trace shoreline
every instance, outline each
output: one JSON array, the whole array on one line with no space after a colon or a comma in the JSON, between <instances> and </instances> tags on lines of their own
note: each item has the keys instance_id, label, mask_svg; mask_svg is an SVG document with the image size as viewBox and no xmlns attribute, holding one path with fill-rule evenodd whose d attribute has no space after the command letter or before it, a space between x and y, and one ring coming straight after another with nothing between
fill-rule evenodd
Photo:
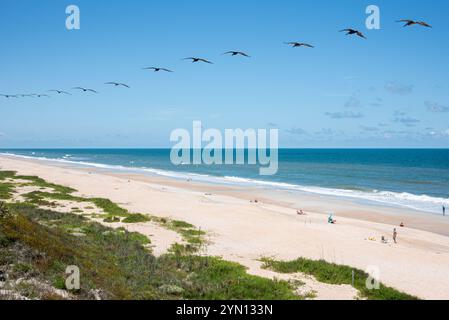
<instances>
[{"instance_id":1,"label":"shoreline","mask_svg":"<svg viewBox=\"0 0 449 320\"><path fill-rule=\"evenodd\" d=\"M121 204L130 211L171 217L184 220L206 230L212 239L207 252L245 265L254 273L260 272L257 267L259 259L264 256L274 256L285 261L303 256L312 259L324 259L329 262L349 265L365 270L368 266L377 265L380 269L382 282L422 298L435 299L449 298L449 279L445 276L449 267L449 231L449 219L437 216L421 216L409 210L358 204L343 200L336 200L323 196L293 195L287 192L245 187L231 187L183 181L161 177L152 177L136 174L105 172L101 170L50 164L43 161L0 156L0 170L13 170L26 175L37 175L51 182L73 187L85 196L101 196ZM381 235L391 238L391 231L403 221L407 228L398 228L400 243L384 245L379 242ZM328 225L326 214L330 206L336 215L337 225ZM303 209L308 215L298 216L295 209ZM369 241L372 236L378 241ZM257 204L251 201L258 198Z\"/></svg>"},{"instance_id":2,"label":"shoreline","mask_svg":"<svg viewBox=\"0 0 449 320\"><path fill-rule=\"evenodd\" d=\"M153 183L164 185L180 186L201 192L208 193L212 190L216 193L227 195L250 201L256 198L263 199L267 203L288 207L294 210L301 210L328 215L332 213L336 216L364 220L377 223L386 223L398 226L400 223L405 223L407 227L439 234L449 237L449 216L444 216L413 208L403 207L371 200L332 195L325 195L312 192L294 190L283 188L277 189L272 186L243 185L201 180L197 181L193 178L184 179L180 177L173 177L150 172L139 172L140 168L131 168L124 167L120 169L109 168L100 164L96 167L91 167L85 164L66 160L36 158L12 154L0 154L0 158L7 158L46 164L46 165L98 173L123 178L131 178L137 181ZM323 201L330 204L326 206L316 204Z\"/></svg>"},{"instance_id":3,"label":"shoreline","mask_svg":"<svg viewBox=\"0 0 449 320\"><path fill-rule=\"evenodd\" d=\"M388 212L394 210L431 216L439 216L443 214L440 210L442 205L449 206L449 199L439 196L430 196L426 194L413 193L406 191L369 190L345 188L316 186L303 185L286 182L273 181L240 176L222 176L203 173L179 171L147 167L136 167L123 165L92 162L87 162L83 160L70 160L70 153L60 158L51 158L0 152L0 156L8 157L21 160L41 161L53 165L79 169L94 170L111 174L119 174L139 176L147 176L153 179L163 178L169 181L174 180L180 182L189 181L208 186L223 186L233 188L249 188L259 190L265 190L287 194L291 193L299 197L308 196L328 199L365 206L386 208Z\"/></svg>"}]
</instances>

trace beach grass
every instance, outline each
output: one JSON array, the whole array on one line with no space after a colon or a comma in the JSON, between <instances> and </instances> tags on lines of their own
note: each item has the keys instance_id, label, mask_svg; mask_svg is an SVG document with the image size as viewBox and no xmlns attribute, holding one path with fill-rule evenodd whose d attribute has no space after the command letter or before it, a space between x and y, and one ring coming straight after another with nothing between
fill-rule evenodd
<instances>
[{"instance_id":1,"label":"beach grass","mask_svg":"<svg viewBox=\"0 0 449 320\"><path fill-rule=\"evenodd\" d=\"M64 186L56 184L50 183L39 177L35 176L14 175L16 176L12 177L15 179L31 181L27 184L29 185L36 186L36 187L53 189L56 192L61 193L65 193L67 194L75 192L76 190L69 187Z\"/></svg>"},{"instance_id":2,"label":"beach grass","mask_svg":"<svg viewBox=\"0 0 449 320\"><path fill-rule=\"evenodd\" d=\"M15 288L22 295L28 298L52 299L58 296L40 288L36 283L50 284L54 289L65 289L65 268L69 265L79 266L82 276L81 289L71 292L73 299L94 299L93 291L105 299L299 299L303 298L295 293L295 285L285 281L279 281L248 275L244 267L217 257L199 256L195 254L204 242L205 232L186 222L148 215L132 213L107 199L82 197L73 195L74 189L49 183L42 179L32 176L20 176L11 171L0 171L0 190L4 190L5 198L10 199L16 186L29 185L53 190L53 192L40 190L23 194L25 202L7 204L5 211L13 213L1 216L0 233L0 266L11 269L9 275L15 278L31 278L39 280L32 282L22 282ZM147 246L152 240L141 234L127 231L123 228L109 228L76 213L83 212L79 207L72 207L72 213L65 213L39 208L43 206L54 208L58 206L58 201L88 202L92 204L91 209L102 208L104 221L115 222L121 221L125 223L152 222L180 234L186 243L182 244L173 244L168 253L160 257L155 257ZM20 180L15 185L12 180ZM25 185L22 180L29 181Z\"/></svg>"},{"instance_id":3,"label":"beach grass","mask_svg":"<svg viewBox=\"0 0 449 320\"><path fill-rule=\"evenodd\" d=\"M369 277L367 273L361 270L353 268L349 266L330 263L323 260L313 260L301 258L291 261L278 261L271 258L262 258L263 268L269 269L276 272L283 273L295 273L299 272L314 276L319 282L337 285L351 285L358 290L361 297L371 300L416 300L417 298L380 283L378 289L367 289L366 282ZM352 276L354 271L354 283Z\"/></svg>"},{"instance_id":4,"label":"beach grass","mask_svg":"<svg viewBox=\"0 0 449 320\"><path fill-rule=\"evenodd\" d=\"M0 200L7 200L11 199L14 192L14 188L15 188L14 184L8 183L2 183L4 182L0 183Z\"/></svg>"},{"instance_id":5,"label":"beach grass","mask_svg":"<svg viewBox=\"0 0 449 320\"><path fill-rule=\"evenodd\" d=\"M65 288L65 269L69 264L80 267L81 289L71 292L71 299L94 299L94 291L104 299L273 299L298 299L303 298L295 294L293 285L285 281L277 281L249 275L243 266L214 257L207 257L192 255L178 255L171 253L156 258L146 246L150 242L146 237L137 233L127 232L124 228L112 229L78 215L40 209L31 204L8 204L8 209L12 214L1 218L0 229L0 267L10 269L9 276L14 279L33 277L39 281L25 282L16 288L20 294L30 298L49 298L49 293L42 291L35 283L48 283L57 289Z\"/></svg>"},{"instance_id":6,"label":"beach grass","mask_svg":"<svg viewBox=\"0 0 449 320\"><path fill-rule=\"evenodd\" d=\"M204 236L206 235L206 232L186 222L178 220L173 220L166 218L151 216L151 220L165 228L176 232L182 236L183 240L189 244L188 250L192 250L197 251L201 245L205 244Z\"/></svg>"},{"instance_id":7,"label":"beach grass","mask_svg":"<svg viewBox=\"0 0 449 320\"><path fill-rule=\"evenodd\" d=\"M151 218L145 215L141 214L129 214L129 215L121 221L124 223L139 223L151 221Z\"/></svg>"},{"instance_id":8,"label":"beach grass","mask_svg":"<svg viewBox=\"0 0 449 320\"><path fill-rule=\"evenodd\" d=\"M126 209L119 206L108 199L100 198L90 198L75 196L69 193L55 192L56 193L38 191L34 191L23 195L27 202L39 206L55 207L55 203L50 200L62 200L78 202L89 202L102 209L105 214L99 216L102 217L104 222L112 223L116 222L131 223L147 222L152 221L168 229L179 233L187 243L194 244L199 244L203 243L203 238L205 232L197 229L192 225L186 222L137 213L131 213Z\"/></svg>"}]
</instances>

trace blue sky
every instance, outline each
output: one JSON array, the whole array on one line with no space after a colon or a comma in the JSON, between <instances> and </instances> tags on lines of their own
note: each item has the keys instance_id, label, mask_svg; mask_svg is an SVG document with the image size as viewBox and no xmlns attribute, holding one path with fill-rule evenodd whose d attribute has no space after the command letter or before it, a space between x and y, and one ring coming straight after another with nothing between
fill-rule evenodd
<instances>
[{"instance_id":1,"label":"blue sky","mask_svg":"<svg viewBox=\"0 0 449 320\"><path fill-rule=\"evenodd\" d=\"M43 93L51 89L62 89L72 92L73 96L9 99L0 97L0 148L45 147L170 147L169 134L175 128L191 128L193 120L201 120L205 128L278 128L282 147L449 147L449 91L447 77L449 73L449 18L449 2L444 0L418 1L364 1L360 0L274 1L237 0L219 1L177 1L1 0L0 5L0 94ZM65 8L72 3L81 9L81 30L69 31L65 28ZM381 30L365 29L365 8L372 3L381 9ZM394 21L401 18L424 20L433 25L433 30L416 26L405 28ZM369 40L346 36L338 31L348 27L360 29ZM303 41L316 45L315 49L289 48L284 41ZM214 61L213 65L193 64L180 58L198 56ZM154 65L174 69L174 73L151 73L140 68ZM227 50L243 50L252 58L222 56ZM72 91L75 86L85 86L100 91L98 95ZM103 84L109 81L126 82L132 89L107 87Z\"/></svg>"}]
</instances>

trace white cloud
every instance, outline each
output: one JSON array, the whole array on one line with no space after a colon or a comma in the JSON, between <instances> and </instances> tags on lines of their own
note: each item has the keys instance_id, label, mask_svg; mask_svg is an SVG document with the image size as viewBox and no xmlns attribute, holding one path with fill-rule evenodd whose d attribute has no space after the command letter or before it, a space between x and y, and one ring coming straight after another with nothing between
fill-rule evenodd
<instances>
[{"instance_id":1,"label":"white cloud","mask_svg":"<svg viewBox=\"0 0 449 320\"><path fill-rule=\"evenodd\" d=\"M361 101L357 98L353 96L346 101L344 106L348 108L356 108L361 107Z\"/></svg>"},{"instance_id":2,"label":"white cloud","mask_svg":"<svg viewBox=\"0 0 449 320\"><path fill-rule=\"evenodd\" d=\"M326 112L325 115L328 116L333 119L346 119L344 118L353 119L362 118L363 116L363 114L358 112L359 113L355 113L351 111L352 112L336 112L332 113L330 112Z\"/></svg>"},{"instance_id":3,"label":"white cloud","mask_svg":"<svg viewBox=\"0 0 449 320\"><path fill-rule=\"evenodd\" d=\"M414 88L414 86L412 85L406 85L396 82L390 82L385 85L385 90L393 94L402 95L407 95L412 93Z\"/></svg>"},{"instance_id":4,"label":"white cloud","mask_svg":"<svg viewBox=\"0 0 449 320\"><path fill-rule=\"evenodd\" d=\"M290 129L286 130L287 133L295 135L303 135L308 133L303 129L301 128L295 128L297 127Z\"/></svg>"},{"instance_id":5,"label":"white cloud","mask_svg":"<svg viewBox=\"0 0 449 320\"><path fill-rule=\"evenodd\" d=\"M425 102L425 104L427 107L428 111L436 113L443 112L449 112L449 107L443 105L436 102L431 102L427 101L429 102Z\"/></svg>"}]
</instances>

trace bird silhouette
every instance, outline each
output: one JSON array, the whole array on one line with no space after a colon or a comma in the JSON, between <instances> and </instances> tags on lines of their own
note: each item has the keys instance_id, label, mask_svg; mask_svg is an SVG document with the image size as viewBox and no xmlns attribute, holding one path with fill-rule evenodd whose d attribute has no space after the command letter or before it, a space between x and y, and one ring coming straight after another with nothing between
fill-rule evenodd
<instances>
[{"instance_id":1,"label":"bird silhouette","mask_svg":"<svg viewBox=\"0 0 449 320\"><path fill-rule=\"evenodd\" d=\"M346 32L346 35L356 35L362 38L367 39L360 31L353 29L347 28L349 29L344 29L339 31L342 32Z\"/></svg>"},{"instance_id":2,"label":"bird silhouette","mask_svg":"<svg viewBox=\"0 0 449 320\"><path fill-rule=\"evenodd\" d=\"M123 83L112 82L108 82L104 84L110 85L114 85L115 87L120 86L127 87L125 88L130 88L129 86Z\"/></svg>"},{"instance_id":3,"label":"bird silhouette","mask_svg":"<svg viewBox=\"0 0 449 320\"><path fill-rule=\"evenodd\" d=\"M146 67L148 68L143 68L143 70L154 70L154 72L164 71L167 72L172 72L174 71L165 68L155 67Z\"/></svg>"},{"instance_id":4,"label":"bird silhouette","mask_svg":"<svg viewBox=\"0 0 449 320\"><path fill-rule=\"evenodd\" d=\"M50 96L46 94L35 94L33 95L39 98L44 97L45 97L49 98Z\"/></svg>"},{"instance_id":5,"label":"bird silhouette","mask_svg":"<svg viewBox=\"0 0 449 320\"><path fill-rule=\"evenodd\" d=\"M313 48L315 47L311 45L306 43L296 42L286 42L284 43L293 47L291 48L300 47L304 47Z\"/></svg>"},{"instance_id":6,"label":"bird silhouette","mask_svg":"<svg viewBox=\"0 0 449 320\"><path fill-rule=\"evenodd\" d=\"M89 92L98 93L98 92L92 89L80 87L76 87L72 89L76 89L81 90L84 92Z\"/></svg>"},{"instance_id":7,"label":"bird silhouette","mask_svg":"<svg viewBox=\"0 0 449 320\"><path fill-rule=\"evenodd\" d=\"M185 60L192 60L192 63L201 62L207 63L209 64L213 64L213 63L207 60L202 58L193 57L189 57L187 58L182 59Z\"/></svg>"},{"instance_id":8,"label":"bird silhouette","mask_svg":"<svg viewBox=\"0 0 449 320\"><path fill-rule=\"evenodd\" d=\"M56 92L58 94L62 94L71 95L71 94L65 91L59 90L49 90L49 92Z\"/></svg>"},{"instance_id":9,"label":"bird silhouette","mask_svg":"<svg viewBox=\"0 0 449 320\"><path fill-rule=\"evenodd\" d=\"M420 25L425 27L432 28L432 26L423 21L417 21L406 19L402 19L397 21L398 22L403 22L406 24L402 27L406 27L414 25Z\"/></svg>"},{"instance_id":10,"label":"bird silhouette","mask_svg":"<svg viewBox=\"0 0 449 320\"><path fill-rule=\"evenodd\" d=\"M229 51L222 54L225 55L229 54L233 56L241 55L242 56L246 57L250 57L249 55L243 52L239 51Z\"/></svg>"},{"instance_id":11,"label":"bird silhouette","mask_svg":"<svg viewBox=\"0 0 449 320\"><path fill-rule=\"evenodd\" d=\"M18 98L18 96L16 95L2 94L0 94L0 96L2 96L6 98Z\"/></svg>"}]
</instances>

